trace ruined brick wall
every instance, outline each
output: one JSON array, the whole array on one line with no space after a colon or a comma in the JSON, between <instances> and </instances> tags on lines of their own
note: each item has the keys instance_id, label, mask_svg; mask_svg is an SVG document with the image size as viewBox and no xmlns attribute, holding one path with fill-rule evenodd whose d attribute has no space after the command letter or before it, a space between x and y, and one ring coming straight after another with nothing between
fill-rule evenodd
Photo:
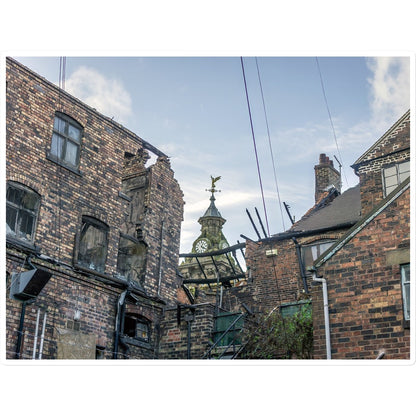
<instances>
[{"instance_id":1,"label":"ruined brick wall","mask_svg":"<svg viewBox=\"0 0 416 416\"><path fill-rule=\"evenodd\" d=\"M410 329L404 329L400 265L410 262L409 191L408 190L381 213L318 270L318 275L327 279L329 304L329 314L332 350L332 359L375 359L380 350L385 350L385 359L410 359ZM326 358L325 333L321 284L316 284L313 289L314 347L314 358Z\"/></svg>"},{"instance_id":2,"label":"ruined brick wall","mask_svg":"<svg viewBox=\"0 0 416 416\"><path fill-rule=\"evenodd\" d=\"M180 324L178 326L177 309L166 309L161 326L160 349L159 359L187 359L188 349L188 326L187 315L194 317L191 322L190 349L190 359L202 359L209 347L212 339L212 333L214 326L215 305L207 303L192 305L192 308L181 308Z\"/></svg>"},{"instance_id":3,"label":"ruined brick wall","mask_svg":"<svg viewBox=\"0 0 416 416\"><path fill-rule=\"evenodd\" d=\"M149 244L148 266L147 272L152 278L148 280L148 291L161 297L171 305L176 304L181 282L177 274L177 269L179 261L180 229L183 218L183 194L176 180L174 179L169 160L165 157L159 157L154 165L149 168L149 210L144 224Z\"/></svg>"},{"instance_id":4,"label":"ruined brick wall","mask_svg":"<svg viewBox=\"0 0 416 416\"><path fill-rule=\"evenodd\" d=\"M33 264L40 264L54 274L34 303L32 308L43 307L55 317L53 323L47 321L47 333L55 338L58 330L68 329L65 316L73 314L72 306L76 298L83 321L79 331L95 337L97 345L104 344L106 351L113 348L117 299L125 289L127 282L118 276L117 261L121 232L137 238L136 230L126 228L132 213L142 209L134 205L134 199L123 193L123 179L130 174L143 174L146 178L147 212L142 219L141 230L148 246L148 257L144 279L145 294L136 292L142 306L151 304L154 312L142 311L152 322L155 337L162 303L174 304L179 286L176 274L183 207L183 196L169 163L161 152L155 164L149 168L126 165L126 157L141 155L146 159L146 144L136 135L68 94L13 60L7 58L7 97L6 116L7 120L6 167L7 180L17 182L34 190L41 197L33 244L22 245L7 238L7 269L9 273L25 270L24 261L28 254L34 254ZM103 272L82 268L76 261L77 243L82 221L85 214L101 221L108 227L108 248ZM56 111L60 111L77 121L84 128L81 141L79 169L66 167L49 158ZM7 290L7 326L8 358L13 358L22 303L11 299ZM31 332L35 318L31 309L25 319L25 326ZM138 358L150 357L149 352L134 351L133 346L130 351ZM48 348L44 358L56 358L56 347ZM150 342L155 346L156 338ZM98 310L102 318L96 316Z\"/></svg>"},{"instance_id":5,"label":"ruined brick wall","mask_svg":"<svg viewBox=\"0 0 416 416\"><path fill-rule=\"evenodd\" d=\"M246 248L247 280L238 285L224 291L223 302L223 307L235 311L242 311L241 304L246 304L252 312L267 312L278 306L287 303L296 302L308 296L305 292L295 244L289 236L288 238L257 242L251 241L246 241ZM324 239L338 239L346 230L340 229L339 231L322 233L301 237L296 237L299 245L312 243ZM309 292L311 285L311 273L305 273Z\"/></svg>"}]
</instances>

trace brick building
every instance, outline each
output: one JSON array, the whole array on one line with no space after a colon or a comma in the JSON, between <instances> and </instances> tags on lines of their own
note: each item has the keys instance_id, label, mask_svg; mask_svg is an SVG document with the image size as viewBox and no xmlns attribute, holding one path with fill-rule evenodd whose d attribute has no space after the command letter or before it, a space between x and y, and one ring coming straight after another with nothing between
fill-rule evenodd
<instances>
[{"instance_id":1,"label":"brick building","mask_svg":"<svg viewBox=\"0 0 416 416\"><path fill-rule=\"evenodd\" d=\"M6 164L7 184L7 228L6 267L7 271L6 316L6 359L47 358L159 358L160 324L166 308L175 307L182 290L177 271L181 222L183 218L183 196L166 155L127 129L83 103L9 57L6 62L7 92L6 121L7 125ZM157 156L156 162L148 167L149 152Z\"/></svg>"},{"instance_id":2,"label":"brick building","mask_svg":"<svg viewBox=\"0 0 416 416\"><path fill-rule=\"evenodd\" d=\"M315 261L315 277L320 283L313 287L314 348L314 358L373 359L384 354L386 359L410 359L410 354L410 111L408 111L368 150L352 165L360 179L362 219ZM327 297L328 308L324 307L323 297Z\"/></svg>"},{"instance_id":3,"label":"brick building","mask_svg":"<svg viewBox=\"0 0 416 416\"><path fill-rule=\"evenodd\" d=\"M352 188L341 194L340 189L340 172L333 167L333 163L324 153L319 156L319 163L315 167L315 204L300 220L293 224L289 230L257 241L246 240L246 261L248 272L248 278L245 285L234 288L229 291L230 296L224 300L224 304L230 304L231 308L241 308L242 303L248 306L251 311L258 313L265 313L278 308L285 314L292 314L299 306L308 302L310 298L311 278L308 268L328 246L339 238L352 226L357 222L360 216L359 201L359 187Z\"/></svg>"}]
</instances>

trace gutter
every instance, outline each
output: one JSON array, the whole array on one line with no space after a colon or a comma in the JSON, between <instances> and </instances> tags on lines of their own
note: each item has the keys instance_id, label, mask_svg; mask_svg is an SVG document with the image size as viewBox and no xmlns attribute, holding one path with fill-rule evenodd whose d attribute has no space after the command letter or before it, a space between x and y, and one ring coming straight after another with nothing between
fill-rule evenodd
<instances>
[{"instance_id":1,"label":"gutter","mask_svg":"<svg viewBox=\"0 0 416 416\"><path fill-rule=\"evenodd\" d=\"M319 277L316 276L316 269L311 269L312 273L313 281L317 282L322 283L323 300L324 308L325 330L326 347L326 351L327 359L330 360L331 358L331 348L330 331L329 314L328 297L327 282L325 278Z\"/></svg>"}]
</instances>

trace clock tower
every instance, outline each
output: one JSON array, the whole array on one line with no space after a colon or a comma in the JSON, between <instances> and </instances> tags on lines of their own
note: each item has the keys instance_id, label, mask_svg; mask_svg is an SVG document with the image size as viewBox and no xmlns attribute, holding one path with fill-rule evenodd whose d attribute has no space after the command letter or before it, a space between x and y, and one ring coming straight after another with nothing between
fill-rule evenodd
<instances>
[{"instance_id":1,"label":"clock tower","mask_svg":"<svg viewBox=\"0 0 416 416\"><path fill-rule=\"evenodd\" d=\"M215 192L221 192L215 189L215 182L221 178L219 177L215 178L211 177L212 185L207 191L211 192L210 204L204 215L197 220L201 226L201 232L198 238L194 242L192 248L192 253L203 253L209 251L216 251L228 247L228 243L222 231L222 228L226 220L222 217L215 204Z\"/></svg>"},{"instance_id":2,"label":"clock tower","mask_svg":"<svg viewBox=\"0 0 416 416\"><path fill-rule=\"evenodd\" d=\"M219 176L215 178L211 176L211 188L205 190L211 193L210 203L204 215L199 218L198 222L201 226L201 230L199 236L193 241L191 252L193 254L201 254L218 251L227 248L229 244L221 229L226 221L221 215L215 204L215 193L220 191L216 189L216 183L221 177ZM228 260L226 254L214 255L215 264L210 256L187 257L179 266L179 270L184 279L215 279L218 274L223 277L233 274L232 269L235 265L234 259L229 255ZM211 283L211 285L198 285L199 293L203 290L208 296L211 289L217 285ZM195 289L190 291L195 293Z\"/></svg>"}]
</instances>

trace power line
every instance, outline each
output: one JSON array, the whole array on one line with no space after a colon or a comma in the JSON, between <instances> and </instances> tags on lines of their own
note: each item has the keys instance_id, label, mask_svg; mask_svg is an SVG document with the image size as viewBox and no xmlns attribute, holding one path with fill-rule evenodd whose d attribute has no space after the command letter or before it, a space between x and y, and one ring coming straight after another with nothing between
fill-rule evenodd
<instances>
[{"instance_id":1,"label":"power line","mask_svg":"<svg viewBox=\"0 0 416 416\"><path fill-rule=\"evenodd\" d=\"M335 130L333 123L332 118L329 107L325 91L322 75L318 59L318 57L316 57L316 61L319 74L324 99L329 118L332 129L335 142L339 157L341 162L340 165L343 165L341 154L339 147L338 142L336 135ZM345 174L345 169L344 171L344 177L346 181L348 187L349 187L348 180Z\"/></svg>"},{"instance_id":2,"label":"power line","mask_svg":"<svg viewBox=\"0 0 416 416\"><path fill-rule=\"evenodd\" d=\"M270 237L270 232L269 227L266 207L261 176L258 156L256 143L253 125L251 112L249 99L247 86L244 67L243 59L244 58L240 57L242 69L244 83L247 103L250 121L252 136L255 154L258 174L261 191L262 197L263 206L264 210L267 229L268 234Z\"/></svg>"},{"instance_id":3,"label":"power line","mask_svg":"<svg viewBox=\"0 0 416 416\"><path fill-rule=\"evenodd\" d=\"M267 129L268 139L269 146L273 169L275 185L276 187L281 215L283 230L284 231L286 227L285 226L283 214L282 206L278 184L275 164L274 157L271 140L267 114L266 109L263 91L259 68L257 58L256 56L255 60L256 64L259 83L261 93L263 108L265 119Z\"/></svg>"}]
</instances>

